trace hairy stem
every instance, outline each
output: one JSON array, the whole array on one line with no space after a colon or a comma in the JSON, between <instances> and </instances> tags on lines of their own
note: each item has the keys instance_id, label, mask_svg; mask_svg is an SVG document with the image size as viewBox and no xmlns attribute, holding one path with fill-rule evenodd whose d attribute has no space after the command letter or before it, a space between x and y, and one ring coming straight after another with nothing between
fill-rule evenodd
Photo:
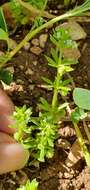
<instances>
[{"instance_id":1,"label":"hairy stem","mask_svg":"<svg viewBox=\"0 0 90 190\"><path fill-rule=\"evenodd\" d=\"M54 89L52 101L52 108L54 109L57 103L58 95L58 90L60 79L62 75L62 72L60 72L61 70L60 69L62 57L62 54L60 50L59 60L58 61L57 75L55 80L55 84Z\"/></svg>"},{"instance_id":2,"label":"hairy stem","mask_svg":"<svg viewBox=\"0 0 90 190\"><path fill-rule=\"evenodd\" d=\"M73 122L74 127L76 132L76 134L78 138L79 143L82 151L85 159L88 166L90 167L90 154L87 148L87 146L86 146L83 138L79 128L75 122Z\"/></svg>"}]
</instances>

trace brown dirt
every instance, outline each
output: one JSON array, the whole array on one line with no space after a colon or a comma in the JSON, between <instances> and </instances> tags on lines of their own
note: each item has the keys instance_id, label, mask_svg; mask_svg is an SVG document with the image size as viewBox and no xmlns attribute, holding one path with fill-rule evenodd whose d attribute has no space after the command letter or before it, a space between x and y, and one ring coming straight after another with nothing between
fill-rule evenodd
<instances>
[{"instance_id":1,"label":"brown dirt","mask_svg":"<svg viewBox=\"0 0 90 190\"><path fill-rule=\"evenodd\" d=\"M69 150L63 150L63 148L58 148L55 145L55 154L53 158L49 160L42 164L40 164L40 167L29 166L23 169L23 173L21 175L20 171L11 173L9 174L0 176L0 190L15 190L19 183L24 179L26 175L31 179L36 177L39 182L39 190L90 190L90 169L88 168L83 160L81 160L72 168L67 168L65 164L65 160L67 157ZM43 82L40 76L44 76L53 79L55 72L47 64L44 54L49 54L51 46L48 39L44 49L42 49L42 53L38 56L30 52L30 50L27 51L23 48L8 65L8 67L14 67L14 82L18 85L20 85L20 89L18 91L17 89L10 93L10 95L16 106L20 106L25 104L28 106L33 106L34 113L36 116L38 111L37 108L37 103L41 95L50 101L52 93L43 88ZM75 70L72 74L76 86L90 89L90 25L88 22L87 24L83 23L83 26L87 33L87 39L81 42L80 48L81 50L81 55L80 62L76 67L75 65ZM65 138L72 144L76 138L75 135L75 131L71 133L70 132L67 136L63 136ZM68 125L72 126L69 121L64 123L64 129ZM16 36L18 42L20 36ZM47 31L43 31L43 33L47 33ZM61 136L58 138L63 138Z\"/></svg>"}]
</instances>

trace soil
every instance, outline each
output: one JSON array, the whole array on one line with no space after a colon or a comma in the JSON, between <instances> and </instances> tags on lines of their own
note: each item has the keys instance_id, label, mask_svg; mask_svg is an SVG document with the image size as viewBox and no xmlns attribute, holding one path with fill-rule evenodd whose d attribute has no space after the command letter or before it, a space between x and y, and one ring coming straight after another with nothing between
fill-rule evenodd
<instances>
[{"instance_id":1,"label":"soil","mask_svg":"<svg viewBox=\"0 0 90 190\"><path fill-rule=\"evenodd\" d=\"M57 140L55 143L55 153L53 158L48 160L44 163L40 163L39 168L34 165L25 167L24 169L16 172L11 172L11 173L0 176L0 190L16 190L16 188L20 183L24 183L27 177L31 179L36 178L39 182L39 190L90 190L90 169L86 165L84 160L80 159L72 168L68 168L65 163L67 157L70 149L63 149L63 147L57 147ZM29 107L29 106L33 106L34 115L38 114L37 102L38 104L40 97L45 97L49 102L52 96L52 92L45 89L43 85L43 81L41 77L44 76L49 78L53 80L55 75L55 71L47 65L47 62L44 55L46 54L49 55L50 51L51 45L49 41L49 36L50 29L42 31L38 36L35 36L35 39L39 39L40 34L47 34L48 38L47 42L45 43L45 47L40 49L42 52L38 55L37 55L29 50L33 46L32 41L29 44L30 47L27 50L26 47L22 48L18 53L6 66L9 69L13 70L14 82L9 90L8 93L12 99L16 106L21 106L25 104ZM80 41L80 48L81 56L79 62L75 67L75 69L72 73L73 78L76 86L85 88L90 89L90 23L82 23L82 25L87 34L87 38ZM59 137L61 139L65 139L72 145L76 138L75 132L72 126L70 121L64 121L61 128L61 133ZM27 28L24 28L22 36L21 37L22 30L20 29L13 35L13 39L19 42L27 32ZM3 50L3 46L0 46L0 50ZM53 6L51 4L51 9ZM89 126L89 121L88 124Z\"/></svg>"}]
</instances>

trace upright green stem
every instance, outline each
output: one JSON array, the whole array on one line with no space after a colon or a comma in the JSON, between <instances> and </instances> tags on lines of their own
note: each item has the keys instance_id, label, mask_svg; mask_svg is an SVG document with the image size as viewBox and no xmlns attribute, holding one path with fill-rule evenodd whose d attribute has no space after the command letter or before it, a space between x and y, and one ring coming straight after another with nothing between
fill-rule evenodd
<instances>
[{"instance_id":1,"label":"upright green stem","mask_svg":"<svg viewBox=\"0 0 90 190\"><path fill-rule=\"evenodd\" d=\"M90 167L90 154L88 150L86 145L85 144L83 137L79 128L76 122L72 119L72 122L74 126L76 133L79 143L80 146L83 153L83 155L88 166ZM68 113L71 117L71 110L68 104L67 109Z\"/></svg>"},{"instance_id":2,"label":"upright green stem","mask_svg":"<svg viewBox=\"0 0 90 190\"><path fill-rule=\"evenodd\" d=\"M76 134L78 138L79 143L82 151L85 159L88 166L90 167L90 154L86 146L83 138L79 128L75 122L73 122L73 124L75 128Z\"/></svg>"},{"instance_id":3,"label":"upright green stem","mask_svg":"<svg viewBox=\"0 0 90 190\"><path fill-rule=\"evenodd\" d=\"M58 61L57 75L55 81L54 89L52 101L52 108L54 109L57 103L58 94L58 90L60 79L62 75L62 73L60 69L61 68L62 54L60 50L59 60Z\"/></svg>"}]
</instances>

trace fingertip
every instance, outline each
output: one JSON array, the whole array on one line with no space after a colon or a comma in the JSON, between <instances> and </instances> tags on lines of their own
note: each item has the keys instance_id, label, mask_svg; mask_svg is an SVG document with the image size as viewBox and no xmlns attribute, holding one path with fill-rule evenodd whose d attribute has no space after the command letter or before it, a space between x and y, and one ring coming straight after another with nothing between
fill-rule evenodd
<instances>
[{"instance_id":1,"label":"fingertip","mask_svg":"<svg viewBox=\"0 0 90 190\"><path fill-rule=\"evenodd\" d=\"M22 145L15 143L17 144L13 143L15 144L1 144L0 147L0 156L1 154L0 159L0 174L6 173L8 172L15 171L24 167L27 162L29 158L29 151L25 149L24 149Z\"/></svg>"}]
</instances>

